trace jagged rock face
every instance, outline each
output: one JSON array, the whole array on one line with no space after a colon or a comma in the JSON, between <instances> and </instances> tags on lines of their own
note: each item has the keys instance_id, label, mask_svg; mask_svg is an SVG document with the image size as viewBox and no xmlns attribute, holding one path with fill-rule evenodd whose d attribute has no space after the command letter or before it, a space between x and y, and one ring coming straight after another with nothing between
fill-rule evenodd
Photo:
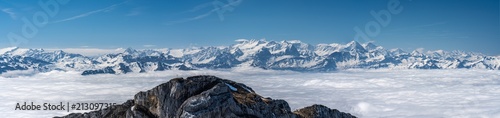
<instances>
[{"instance_id":1,"label":"jagged rock face","mask_svg":"<svg viewBox=\"0 0 500 118\"><path fill-rule=\"evenodd\" d=\"M86 113L72 113L62 118L99 118L103 117L120 118L167 118L190 117L234 117L257 118L289 118L312 117L351 118L355 118L355 116L332 109L320 105L316 105L292 112L287 102L283 100L276 100L269 98L265 98L255 93L252 88L240 83L222 79L212 76L193 76L185 79L179 78L173 79L150 90L136 94L133 100L130 100L120 105L116 105L112 107L97 111Z\"/></svg>"}]
</instances>

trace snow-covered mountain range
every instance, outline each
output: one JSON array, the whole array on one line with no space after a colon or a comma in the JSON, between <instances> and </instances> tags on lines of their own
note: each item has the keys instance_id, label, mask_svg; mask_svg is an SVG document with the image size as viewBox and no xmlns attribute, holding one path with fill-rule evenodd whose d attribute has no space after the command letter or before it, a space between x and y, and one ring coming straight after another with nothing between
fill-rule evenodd
<instances>
[{"instance_id":1,"label":"snow-covered mountain range","mask_svg":"<svg viewBox=\"0 0 500 118\"><path fill-rule=\"evenodd\" d=\"M256 67L265 69L303 71L330 71L357 68L375 69L380 68L405 69L456 69L460 68L475 69L483 69L500 70L500 56L489 56L478 53L455 51L450 52L441 50L424 52L416 50L409 52L404 51L400 49L386 49L380 46L370 43L361 44L355 41L345 44L336 44L338 43L312 45L295 40L291 41L240 40L237 40L238 43L230 46L208 47L200 47L184 49L153 49L137 50L129 48L120 53L102 55L100 56L84 56L80 54L69 53L62 51L46 51L42 49L24 49L15 47L0 49L0 74L5 72L17 70L33 70L39 72L54 70L77 71L81 71L83 75L100 74L104 73L115 74L122 74L132 72L144 72L170 70L216 69L224 69L236 67Z\"/></svg>"}]
</instances>

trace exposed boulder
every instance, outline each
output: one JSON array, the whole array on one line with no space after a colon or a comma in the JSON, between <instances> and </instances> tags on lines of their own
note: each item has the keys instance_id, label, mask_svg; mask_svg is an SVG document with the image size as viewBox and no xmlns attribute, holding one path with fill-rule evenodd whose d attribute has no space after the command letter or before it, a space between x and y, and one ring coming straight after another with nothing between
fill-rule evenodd
<instances>
[{"instance_id":1,"label":"exposed boulder","mask_svg":"<svg viewBox=\"0 0 500 118\"><path fill-rule=\"evenodd\" d=\"M181 78L175 78L150 90L144 92L140 92L136 94L133 100L129 100L121 105L116 105L102 110L85 113L72 113L62 118L167 118L190 117L233 117L256 118L272 117L279 118L297 118L304 117L308 118L313 117L349 118L356 118L350 114L340 112L337 110L328 108L321 105L315 105L292 112L287 102L283 100L277 100L269 98L265 98L255 93L253 89L243 84L228 80L223 79L213 76L193 76L185 79Z\"/></svg>"},{"instance_id":2,"label":"exposed boulder","mask_svg":"<svg viewBox=\"0 0 500 118\"><path fill-rule=\"evenodd\" d=\"M315 105L307 107L295 111L292 113L296 114L301 117L310 118L349 118L355 117L350 114L341 112L335 109L331 109L325 106L315 104Z\"/></svg>"}]
</instances>

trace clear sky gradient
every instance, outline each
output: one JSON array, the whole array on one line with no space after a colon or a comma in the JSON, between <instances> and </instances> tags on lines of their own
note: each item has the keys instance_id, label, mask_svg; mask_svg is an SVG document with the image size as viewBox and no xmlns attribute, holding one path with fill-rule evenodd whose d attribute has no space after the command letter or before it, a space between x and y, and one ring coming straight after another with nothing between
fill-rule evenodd
<instances>
[{"instance_id":1,"label":"clear sky gradient","mask_svg":"<svg viewBox=\"0 0 500 118\"><path fill-rule=\"evenodd\" d=\"M408 51L418 48L429 50L441 49L450 51L455 50L473 51L491 55L500 55L500 4L498 0L351 0L70 0L65 4L58 3L56 11L54 5L48 7L56 12L50 16L38 2L52 2L56 0L2 0L0 4L0 48L15 46L27 48L140 48L184 48L192 46L217 46L234 44L236 39L298 40L311 44L326 43L346 43L353 40L358 33L353 29L357 27L366 33L366 26L371 33L368 39L356 40L362 42L371 41L386 48L401 48ZM372 15L371 11L378 13L391 13L390 22L384 14L381 18L385 23L385 27L377 21L377 17ZM21 43L11 43L8 36L11 32L27 40ZM39 26L33 25L37 30L36 34L27 30L25 19L33 23L37 18ZM395 13L387 12L395 6L399 12ZM379 26L378 29L373 23Z\"/></svg>"}]
</instances>

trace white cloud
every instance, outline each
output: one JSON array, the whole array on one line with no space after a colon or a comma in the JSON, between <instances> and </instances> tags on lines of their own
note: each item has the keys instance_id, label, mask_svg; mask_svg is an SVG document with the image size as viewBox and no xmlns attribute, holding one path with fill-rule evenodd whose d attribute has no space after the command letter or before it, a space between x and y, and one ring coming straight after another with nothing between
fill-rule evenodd
<instances>
[{"instance_id":1,"label":"white cloud","mask_svg":"<svg viewBox=\"0 0 500 118\"><path fill-rule=\"evenodd\" d=\"M235 40L235 42L244 42L249 40L246 39L239 39Z\"/></svg>"},{"instance_id":2,"label":"white cloud","mask_svg":"<svg viewBox=\"0 0 500 118\"><path fill-rule=\"evenodd\" d=\"M258 94L275 99L283 99L289 102L292 110L315 104L321 104L345 112L351 113L362 118L383 117L493 117L499 116L500 94L500 84L497 80L500 76L500 71L454 69L456 70L390 70L386 69L370 70L350 70L331 73L303 73L288 71L265 70L253 68L235 68L237 69L216 71L212 70L184 71L171 70L167 71L144 73L133 73L121 75L103 75L81 76L79 72L68 71L70 72L55 71L37 74L33 76L23 76L15 78L0 78L0 111L3 117L49 117L70 114L65 111L17 111L13 109L16 103L33 101L37 103L48 102L52 103L65 102L105 102L122 103L131 98L138 92L150 89L175 77L184 77L196 75L213 75L245 84L253 88ZM74 112L86 112L84 111L70 111Z\"/></svg>"},{"instance_id":3,"label":"white cloud","mask_svg":"<svg viewBox=\"0 0 500 118\"><path fill-rule=\"evenodd\" d=\"M125 1L125 2L120 3L109 6L105 8L92 11L78 15L71 17L61 20L55 21L53 23L65 22L66 21L75 20L77 19L86 17L91 15L94 14L102 12L109 12L116 8L117 7L129 1Z\"/></svg>"},{"instance_id":4,"label":"white cloud","mask_svg":"<svg viewBox=\"0 0 500 118\"><path fill-rule=\"evenodd\" d=\"M17 18L16 13L15 14L11 8L4 8L6 9L2 9L2 13L3 12L9 15L12 19L16 19Z\"/></svg>"},{"instance_id":5,"label":"white cloud","mask_svg":"<svg viewBox=\"0 0 500 118\"><path fill-rule=\"evenodd\" d=\"M143 47L149 48L154 47L156 47L156 45L143 45Z\"/></svg>"},{"instance_id":6,"label":"white cloud","mask_svg":"<svg viewBox=\"0 0 500 118\"><path fill-rule=\"evenodd\" d=\"M36 74L37 72L37 71L29 69L27 70L18 70L8 71L1 74L0 75L2 77L14 78L24 76L31 76Z\"/></svg>"},{"instance_id":7,"label":"white cloud","mask_svg":"<svg viewBox=\"0 0 500 118\"><path fill-rule=\"evenodd\" d=\"M425 49L426 48L418 48L414 50L417 51L421 53L424 53Z\"/></svg>"}]
</instances>

